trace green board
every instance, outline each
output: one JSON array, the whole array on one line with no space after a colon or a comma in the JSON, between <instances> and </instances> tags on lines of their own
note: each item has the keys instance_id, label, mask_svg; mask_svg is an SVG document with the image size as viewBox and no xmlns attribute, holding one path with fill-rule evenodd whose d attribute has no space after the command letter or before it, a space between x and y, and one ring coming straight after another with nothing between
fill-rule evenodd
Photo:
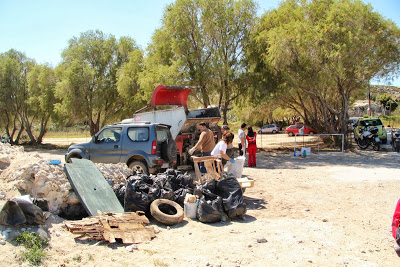
<instances>
[{"instance_id":1,"label":"green board","mask_svg":"<svg viewBox=\"0 0 400 267\"><path fill-rule=\"evenodd\" d=\"M71 185L87 212L91 216L98 216L98 211L103 212L123 213L124 211L114 192L99 170L97 168L92 161L85 159L78 159L74 158L71 159L72 163L66 163L64 167L66 174Z\"/></svg>"}]
</instances>

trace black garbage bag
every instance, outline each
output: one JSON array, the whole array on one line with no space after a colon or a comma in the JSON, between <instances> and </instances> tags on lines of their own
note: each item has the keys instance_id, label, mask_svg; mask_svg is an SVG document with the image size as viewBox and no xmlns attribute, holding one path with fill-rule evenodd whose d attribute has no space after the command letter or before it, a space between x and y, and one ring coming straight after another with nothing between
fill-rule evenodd
<instances>
[{"instance_id":1,"label":"black garbage bag","mask_svg":"<svg viewBox=\"0 0 400 267\"><path fill-rule=\"evenodd\" d=\"M153 181L151 177L146 175L146 174L139 173L127 177L127 182L130 182L135 183L140 182L145 183L151 185L153 184Z\"/></svg>"},{"instance_id":2,"label":"black garbage bag","mask_svg":"<svg viewBox=\"0 0 400 267\"><path fill-rule=\"evenodd\" d=\"M247 209L245 204L243 201L243 193L240 185L236 178L232 175L227 175L223 174L223 179L217 181L216 186L215 193L222 198L224 210L227 214L229 218L234 219L243 217L246 213Z\"/></svg>"},{"instance_id":3,"label":"black garbage bag","mask_svg":"<svg viewBox=\"0 0 400 267\"><path fill-rule=\"evenodd\" d=\"M117 197L117 198L121 204L122 205L124 205L124 200L126 188L126 185L122 183L119 184L114 188L114 192Z\"/></svg>"},{"instance_id":4,"label":"black garbage bag","mask_svg":"<svg viewBox=\"0 0 400 267\"><path fill-rule=\"evenodd\" d=\"M221 197L223 200L223 204L225 211L235 208L240 204L243 203L243 193L241 187L239 183L235 177L231 175L227 175L222 179L217 181L216 184L215 191L214 193Z\"/></svg>"},{"instance_id":5,"label":"black garbage bag","mask_svg":"<svg viewBox=\"0 0 400 267\"><path fill-rule=\"evenodd\" d=\"M170 200L175 201L175 195L173 190L172 192L172 189L167 188L164 188L160 189L160 198L162 199L166 199Z\"/></svg>"},{"instance_id":6,"label":"black garbage bag","mask_svg":"<svg viewBox=\"0 0 400 267\"><path fill-rule=\"evenodd\" d=\"M124 199L124 211L127 212L131 212L142 211L146 213L146 215L150 213L150 206L151 202L147 193L145 192L136 191L137 188L130 182L127 183Z\"/></svg>"},{"instance_id":7,"label":"black garbage bag","mask_svg":"<svg viewBox=\"0 0 400 267\"><path fill-rule=\"evenodd\" d=\"M157 199L161 198L161 189L155 187L151 187L150 189L149 187L149 191L148 195L150 202L150 203Z\"/></svg>"},{"instance_id":8,"label":"black garbage bag","mask_svg":"<svg viewBox=\"0 0 400 267\"><path fill-rule=\"evenodd\" d=\"M195 185L193 177L190 174L186 173L185 174L181 174L177 175L175 179L178 181L179 181L180 187L189 188L193 189Z\"/></svg>"},{"instance_id":9,"label":"black garbage bag","mask_svg":"<svg viewBox=\"0 0 400 267\"><path fill-rule=\"evenodd\" d=\"M178 190L174 191L175 198L175 202L176 202L183 207L186 194L190 193L191 194L193 190L192 189L180 188Z\"/></svg>"},{"instance_id":10,"label":"black garbage bag","mask_svg":"<svg viewBox=\"0 0 400 267\"><path fill-rule=\"evenodd\" d=\"M211 193L203 192L203 194L199 201L198 207L197 210L197 217L201 222L206 223L212 223L221 221L221 219L224 214L222 203L222 198L216 195Z\"/></svg>"},{"instance_id":11,"label":"black garbage bag","mask_svg":"<svg viewBox=\"0 0 400 267\"><path fill-rule=\"evenodd\" d=\"M193 194L197 196L198 199L202 198L203 192L210 193L214 194L215 190L215 186L216 182L214 179L210 179L208 180L202 182L204 183L198 184L196 185L193 191Z\"/></svg>"},{"instance_id":12,"label":"black garbage bag","mask_svg":"<svg viewBox=\"0 0 400 267\"><path fill-rule=\"evenodd\" d=\"M239 204L236 208L231 209L227 211L226 212L227 216L231 219L239 219L243 217L246 214L247 210L246 203L242 202L244 203Z\"/></svg>"}]
</instances>

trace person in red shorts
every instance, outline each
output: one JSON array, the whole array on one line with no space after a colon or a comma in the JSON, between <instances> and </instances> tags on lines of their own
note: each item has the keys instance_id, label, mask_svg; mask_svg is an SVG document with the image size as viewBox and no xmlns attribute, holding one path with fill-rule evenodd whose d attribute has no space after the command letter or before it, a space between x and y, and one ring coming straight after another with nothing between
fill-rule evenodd
<instances>
[{"instance_id":1,"label":"person in red shorts","mask_svg":"<svg viewBox=\"0 0 400 267\"><path fill-rule=\"evenodd\" d=\"M249 154L248 165L250 167L256 167L256 153L257 149L256 140L256 135L257 135L253 130L251 126L249 126L247 130L248 130L248 132L246 136L248 147L247 149Z\"/></svg>"}]
</instances>

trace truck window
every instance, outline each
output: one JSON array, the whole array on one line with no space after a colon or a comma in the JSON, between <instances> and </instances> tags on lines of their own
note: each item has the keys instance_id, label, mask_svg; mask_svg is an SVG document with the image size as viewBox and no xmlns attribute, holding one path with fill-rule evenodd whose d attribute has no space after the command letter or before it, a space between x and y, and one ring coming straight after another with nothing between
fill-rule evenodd
<instances>
[{"instance_id":1,"label":"truck window","mask_svg":"<svg viewBox=\"0 0 400 267\"><path fill-rule=\"evenodd\" d=\"M116 143L120 141L120 135L122 130L123 129L119 127L117 128L107 128L100 132L97 138L100 141L98 142L112 143Z\"/></svg>"},{"instance_id":2,"label":"truck window","mask_svg":"<svg viewBox=\"0 0 400 267\"><path fill-rule=\"evenodd\" d=\"M149 140L149 128L147 127L134 127L128 129L128 136L132 141L137 142L144 142Z\"/></svg>"}]
</instances>

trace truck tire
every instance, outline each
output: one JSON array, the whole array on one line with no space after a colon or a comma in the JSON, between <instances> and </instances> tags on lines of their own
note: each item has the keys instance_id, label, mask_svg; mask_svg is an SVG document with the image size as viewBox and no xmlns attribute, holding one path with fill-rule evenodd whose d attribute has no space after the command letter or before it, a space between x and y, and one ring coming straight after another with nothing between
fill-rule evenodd
<instances>
[{"instance_id":1,"label":"truck tire","mask_svg":"<svg viewBox=\"0 0 400 267\"><path fill-rule=\"evenodd\" d=\"M150 208L150 212L154 219L165 225L174 225L179 223L182 222L184 214L183 209L179 204L173 201L165 199L156 199L151 203Z\"/></svg>"},{"instance_id":2,"label":"truck tire","mask_svg":"<svg viewBox=\"0 0 400 267\"><path fill-rule=\"evenodd\" d=\"M142 161L138 160L130 163L128 167L133 170L137 172L139 172L143 173L147 175L149 175L149 173L148 169L147 164Z\"/></svg>"},{"instance_id":3,"label":"truck tire","mask_svg":"<svg viewBox=\"0 0 400 267\"><path fill-rule=\"evenodd\" d=\"M162 148L161 146L162 151L162 155L163 159L170 162L176 160L177 156L177 147L176 142L172 139L168 139L162 143Z\"/></svg>"}]
</instances>

